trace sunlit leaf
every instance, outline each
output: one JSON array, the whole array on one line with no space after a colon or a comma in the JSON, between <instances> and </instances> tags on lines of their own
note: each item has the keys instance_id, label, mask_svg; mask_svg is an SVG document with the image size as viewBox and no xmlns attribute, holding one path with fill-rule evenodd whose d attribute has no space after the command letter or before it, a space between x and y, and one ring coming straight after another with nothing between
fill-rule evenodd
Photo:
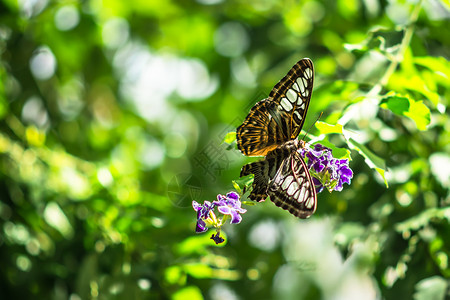
<instances>
[{"instance_id":1,"label":"sunlit leaf","mask_svg":"<svg viewBox=\"0 0 450 300\"><path fill-rule=\"evenodd\" d=\"M450 82L450 64L448 60L446 58L442 57L422 56L424 57L415 57L413 61L417 64L427 68L431 70L436 73L444 75L446 79Z\"/></svg>"},{"instance_id":2,"label":"sunlit leaf","mask_svg":"<svg viewBox=\"0 0 450 300\"><path fill-rule=\"evenodd\" d=\"M172 266L171 266L165 269L164 279L170 284L183 284L183 283L185 280L186 279L184 271L183 271L181 266L176 265Z\"/></svg>"},{"instance_id":3,"label":"sunlit leaf","mask_svg":"<svg viewBox=\"0 0 450 300\"><path fill-rule=\"evenodd\" d=\"M240 187L237 183L237 182L233 180L232 182L233 186L238 193L241 194L242 194L242 191Z\"/></svg>"},{"instance_id":4,"label":"sunlit leaf","mask_svg":"<svg viewBox=\"0 0 450 300\"><path fill-rule=\"evenodd\" d=\"M383 108L388 109L398 115L402 115L408 117L414 121L416 125L419 130L426 130L427 125L429 125L431 116L429 108L421 101L416 101L410 97L392 93L392 94L382 99L380 106Z\"/></svg>"},{"instance_id":5,"label":"sunlit leaf","mask_svg":"<svg viewBox=\"0 0 450 300\"><path fill-rule=\"evenodd\" d=\"M232 132L228 132L225 136L223 140L224 143L233 144L231 143L235 142L236 138L236 132L234 131Z\"/></svg>"},{"instance_id":6,"label":"sunlit leaf","mask_svg":"<svg viewBox=\"0 0 450 300\"><path fill-rule=\"evenodd\" d=\"M187 299L198 300L202 300L204 299L201 292L199 288L195 286L188 286L179 290L172 295L171 299L174 300L183 300Z\"/></svg>"},{"instance_id":7,"label":"sunlit leaf","mask_svg":"<svg viewBox=\"0 0 450 300\"><path fill-rule=\"evenodd\" d=\"M206 247L211 246L212 244L210 238L209 240L210 235L206 234L200 234L198 235L192 236L187 238L180 242L176 245L176 251L182 255L189 255L194 253L203 254L207 253L207 251ZM192 217L194 221L195 219L195 215L193 210L192 212Z\"/></svg>"},{"instance_id":8,"label":"sunlit leaf","mask_svg":"<svg viewBox=\"0 0 450 300\"><path fill-rule=\"evenodd\" d=\"M343 133L343 126L339 124L333 125L321 121L317 121L315 126L319 131L322 134L330 134L334 133L341 134Z\"/></svg>"},{"instance_id":9,"label":"sunlit leaf","mask_svg":"<svg viewBox=\"0 0 450 300\"><path fill-rule=\"evenodd\" d=\"M187 264L183 266L184 271L191 276L197 278L211 278L213 274L213 271L211 267L205 264L201 263L194 263L190 264Z\"/></svg>"},{"instance_id":10,"label":"sunlit leaf","mask_svg":"<svg viewBox=\"0 0 450 300\"><path fill-rule=\"evenodd\" d=\"M410 99L410 107L408 111L404 113L404 115L412 119L415 123L418 129L423 131L427 129L427 127L430 123L431 117L429 108L422 102L424 101L414 101Z\"/></svg>"},{"instance_id":11,"label":"sunlit leaf","mask_svg":"<svg viewBox=\"0 0 450 300\"><path fill-rule=\"evenodd\" d=\"M389 80L389 87L404 92L417 92L421 94L435 105L439 104L439 96L435 91L430 91L428 87L421 74L414 72L410 73L406 71L398 72L392 74Z\"/></svg>"},{"instance_id":12,"label":"sunlit leaf","mask_svg":"<svg viewBox=\"0 0 450 300\"><path fill-rule=\"evenodd\" d=\"M321 144L331 149L332 151L333 157L340 159L350 159L351 161L351 153L349 149L337 147L326 139L319 142Z\"/></svg>"}]
</instances>

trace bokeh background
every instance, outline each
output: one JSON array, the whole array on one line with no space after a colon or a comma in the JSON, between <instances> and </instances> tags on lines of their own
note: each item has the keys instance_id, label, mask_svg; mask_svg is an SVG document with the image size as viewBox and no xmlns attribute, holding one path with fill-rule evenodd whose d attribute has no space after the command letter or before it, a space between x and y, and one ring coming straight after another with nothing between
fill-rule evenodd
<instances>
[{"instance_id":1,"label":"bokeh background","mask_svg":"<svg viewBox=\"0 0 450 300\"><path fill-rule=\"evenodd\" d=\"M94 0L90 1L4 0L0 2L0 290L1 299L430 299L442 299L449 296L450 202L450 124L448 109L450 94L450 2L443 0L386 1L370 0L241 1L207 0L188 1ZM318 194L318 210L309 220L298 220L269 201L248 208L241 224L223 226L226 243L216 246L207 234L195 234L195 214L190 201L211 200L232 190L242 165L251 161L236 150L235 145L222 142L228 132L233 132L256 102L264 98L295 62L304 57L310 57L315 63L315 86L304 130L309 130L309 137L349 150L354 179L340 192ZM321 112L322 116L322 126L312 126Z\"/></svg>"}]
</instances>

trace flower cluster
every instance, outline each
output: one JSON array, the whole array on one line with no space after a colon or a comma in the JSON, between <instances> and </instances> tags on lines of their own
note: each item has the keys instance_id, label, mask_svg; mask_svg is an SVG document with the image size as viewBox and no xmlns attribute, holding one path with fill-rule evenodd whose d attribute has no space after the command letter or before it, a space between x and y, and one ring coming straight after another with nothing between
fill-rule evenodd
<instances>
[{"instance_id":1,"label":"flower cluster","mask_svg":"<svg viewBox=\"0 0 450 300\"><path fill-rule=\"evenodd\" d=\"M332 156L332 150L320 144L316 144L313 149L308 148L306 147L301 149L301 155L307 159L307 163L314 182L315 183L317 192L321 192L325 186L329 192L336 191L342 191L344 183L350 184L353 173L349 166L349 159L337 159Z\"/></svg>"},{"instance_id":2,"label":"flower cluster","mask_svg":"<svg viewBox=\"0 0 450 300\"><path fill-rule=\"evenodd\" d=\"M217 233L212 235L211 238L218 244L223 242L225 240L220 235L220 228L230 216L231 217L230 224L237 224L241 222L243 217L240 214L246 213L245 209L241 208L241 204L238 193L230 192L226 196L219 194L217 197L217 201L210 202L205 200L202 206L195 201L192 202L192 206L197 213L197 219L196 232L199 233L208 231L208 226L212 226L216 228ZM224 215L222 218L218 218L214 212L215 207L217 207L218 212Z\"/></svg>"}]
</instances>

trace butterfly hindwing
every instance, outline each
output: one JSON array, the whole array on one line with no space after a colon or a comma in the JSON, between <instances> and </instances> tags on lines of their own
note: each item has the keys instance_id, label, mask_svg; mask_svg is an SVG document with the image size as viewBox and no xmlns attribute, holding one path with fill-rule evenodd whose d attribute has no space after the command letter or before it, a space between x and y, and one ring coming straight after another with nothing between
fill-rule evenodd
<instances>
[{"instance_id":1,"label":"butterfly hindwing","mask_svg":"<svg viewBox=\"0 0 450 300\"><path fill-rule=\"evenodd\" d=\"M249 196L250 199L259 202L263 201L267 198L268 194L267 193L270 182L274 178L282 163L291 153L293 151L295 151L295 146L292 140L268 153L264 160L248 164L243 167L240 174L240 177L246 176L254 173L254 178L252 186L252 191Z\"/></svg>"},{"instance_id":2,"label":"butterfly hindwing","mask_svg":"<svg viewBox=\"0 0 450 300\"><path fill-rule=\"evenodd\" d=\"M307 166L298 152L295 152L284 159L277 173L270 184L267 192L273 202L278 206L288 211L295 216L302 218L307 218L315 212L317 205L317 199L315 187L309 173Z\"/></svg>"},{"instance_id":3,"label":"butterfly hindwing","mask_svg":"<svg viewBox=\"0 0 450 300\"><path fill-rule=\"evenodd\" d=\"M240 151L247 156L263 156L272 150L286 142L297 137L301 130L305 119L312 91L314 76L314 70L312 61L306 58L297 62L291 69L285 77L276 84L270 93L269 97L259 102L253 107L241 126L237 127L237 144Z\"/></svg>"}]
</instances>

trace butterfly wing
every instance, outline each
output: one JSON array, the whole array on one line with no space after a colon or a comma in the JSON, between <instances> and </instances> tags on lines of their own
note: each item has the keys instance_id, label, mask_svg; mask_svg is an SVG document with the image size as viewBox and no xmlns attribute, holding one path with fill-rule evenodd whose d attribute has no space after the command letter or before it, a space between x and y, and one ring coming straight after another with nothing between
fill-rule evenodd
<instances>
[{"instance_id":1,"label":"butterfly wing","mask_svg":"<svg viewBox=\"0 0 450 300\"><path fill-rule=\"evenodd\" d=\"M257 103L250 111L243 123L236 129L237 135L236 139L238 148L244 154L248 156L266 156L268 152L274 150L278 145L283 143L286 139L281 129L277 124L275 120L269 112L271 111L272 101L268 98L267 98Z\"/></svg>"},{"instance_id":2,"label":"butterfly wing","mask_svg":"<svg viewBox=\"0 0 450 300\"><path fill-rule=\"evenodd\" d=\"M275 86L272 90L269 96L277 106L279 114L282 116L285 114L289 115L291 122L288 127L290 135L288 140L297 138L302 128L304 123L312 92L314 77L314 67L312 62L309 58L304 58L296 63L290 70L286 76L279 82Z\"/></svg>"},{"instance_id":3,"label":"butterfly wing","mask_svg":"<svg viewBox=\"0 0 450 300\"><path fill-rule=\"evenodd\" d=\"M254 173L254 179L252 185L252 190L249 196L248 196L251 200L259 202L264 201L267 197L267 191L269 184L270 180L275 174L279 166L277 166L277 162L266 158L261 161L251 163L244 166L241 170L240 177L246 176Z\"/></svg>"},{"instance_id":4,"label":"butterfly wing","mask_svg":"<svg viewBox=\"0 0 450 300\"><path fill-rule=\"evenodd\" d=\"M241 126L238 127L236 131L237 146L242 153L248 156L263 156L277 147L288 141L297 137L301 130L305 119L311 96L314 78L314 69L312 61L308 57L297 62L283 79L274 86L268 98L259 102L253 107Z\"/></svg>"},{"instance_id":5,"label":"butterfly wing","mask_svg":"<svg viewBox=\"0 0 450 300\"><path fill-rule=\"evenodd\" d=\"M249 196L250 199L259 202L263 201L267 198L268 194L267 194L270 182L273 180L283 162L287 158L298 148L296 139L288 142L268 153L264 160L245 165L241 170L240 177L246 176L254 173L254 178L252 186L252 191Z\"/></svg>"},{"instance_id":6,"label":"butterfly wing","mask_svg":"<svg viewBox=\"0 0 450 300\"><path fill-rule=\"evenodd\" d=\"M302 218L307 218L315 212L317 205L317 197L315 187L306 165L304 161L298 152L294 152L284 159L279 168L277 173L269 185L267 192L273 202L278 206L288 211L295 216Z\"/></svg>"}]
</instances>

